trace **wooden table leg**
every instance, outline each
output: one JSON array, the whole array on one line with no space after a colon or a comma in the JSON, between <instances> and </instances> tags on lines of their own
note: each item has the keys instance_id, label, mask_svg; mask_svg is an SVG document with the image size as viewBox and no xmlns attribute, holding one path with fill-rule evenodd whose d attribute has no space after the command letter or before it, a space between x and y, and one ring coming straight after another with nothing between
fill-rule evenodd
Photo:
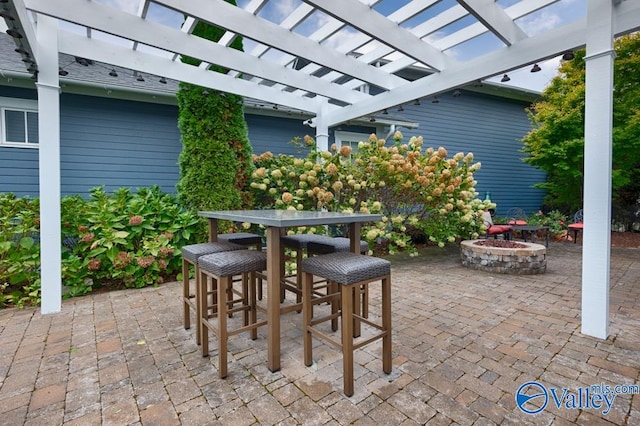
<instances>
[{"instance_id":1,"label":"wooden table leg","mask_svg":"<svg viewBox=\"0 0 640 426\"><path fill-rule=\"evenodd\" d=\"M350 239L350 244L351 252L358 254L360 254L361 249L360 244L360 235L361 223L353 223L349 225L348 232ZM360 296L360 289L358 286L357 293L353 297L353 312L358 316L362 315L362 302ZM354 317L353 322L353 337L359 337L361 334L361 324L360 320ZM355 287L352 291L356 291Z\"/></svg>"},{"instance_id":2,"label":"wooden table leg","mask_svg":"<svg viewBox=\"0 0 640 426\"><path fill-rule=\"evenodd\" d=\"M217 219L213 218L209 218L209 242L217 242L217 236L218 232Z\"/></svg>"},{"instance_id":3,"label":"wooden table leg","mask_svg":"<svg viewBox=\"0 0 640 426\"><path fill-rule=\"evenodd\" d=\"M275 372L280 370L280 289L281 273L280 264L281 260L280 229L275 227L267 227L267 310L268 332L268 367L271 372Z\"/></svg>"},{"instance_id":4,"label":"wooden table leg","mask_svg":"<svg viewBox=\"0 0 640 426\"><path fill-rule=\"evenodd\" d=\"M360 244L360 233L361 223L352 223L348 225L348 234L350 238L350 246L351 252L359 254L361 249Z\"/></svg>"}]
</instances>

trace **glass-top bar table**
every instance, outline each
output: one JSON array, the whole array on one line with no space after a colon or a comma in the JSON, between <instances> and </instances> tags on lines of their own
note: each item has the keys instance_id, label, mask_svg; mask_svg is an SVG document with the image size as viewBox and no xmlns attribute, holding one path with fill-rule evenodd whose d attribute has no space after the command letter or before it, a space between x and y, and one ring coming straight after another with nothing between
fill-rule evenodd
<instances>
[{"instance_id":1,"label":"glass-top bar table","mask_svg":"<svg viewBox=\"0 0 640 426\"><path fill-rule=\"evenodd\" d=\"M342 224L347 225L351 251L356 253L360 253L360 230L362 222L373 222L381 220L382 214L346 213L313 211L270 210L229 210L225 211L200 211L198 215L209 219L209 238L211 242L217 241L217 220L225 220L262 225L266 227L267 261L267 310L268 332L268 368L273 372L280 370L280 283L282 278L280 265L282 261L281 254L280 236L285 232L286 228L305 226L312 226Z\"/></svg>"}]
</instances>

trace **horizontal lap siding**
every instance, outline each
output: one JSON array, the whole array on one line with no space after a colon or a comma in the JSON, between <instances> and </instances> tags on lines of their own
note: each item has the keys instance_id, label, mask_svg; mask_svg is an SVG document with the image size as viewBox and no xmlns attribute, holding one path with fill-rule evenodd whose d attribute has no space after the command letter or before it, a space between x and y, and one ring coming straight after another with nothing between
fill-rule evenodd
<instances>
[{"instance_id":1,"label":"horizontal lap siding","mask_svg":"<svg viewBox=\"0 0 640 426\"><path fill-rule=\"evenodd\" d=\"M315 136L315 129L302 124L303 119L288 119L269 116L263 116L246 114L245 119L247 123L249 131L249 138L254 153L258 155L268 151L277 154L297 155L296 148L290 143L296 136L301 138L307 135Z\"/></svg>"},{"instance_id":2,"label":"horizontal lap siding","mask_svg":"<svg viewBox=\"0 0 640 426\"><path fill-rule=\"evenodd\" d=\"M524 156L521 140L530 129L530 123L525 111L528 103L464 91L461 97L452 97L450 93L441 95L438 103L433 103L429 100L423 100L421 106L405 105L402 115L405 119L420 123L419 128L411 130L401 129L405 137L405 142L411 136L422 135L425 141L424 146L445 147L451 156L458 152L473 152L474 160L482 163L482 167L475 175L478 184L476 188L483 199L486 192L490 192L492 201L497 204L496 215L504 215L510 207L520 207L528 214L541 208L544 191L531 187L537 183L544 182L545 174L523 162Z\"/></svg>"},{"instance_id":3,"label":"horizontal lap siding","mask_svg":"<svg viewBox=\"0 0 640 426\"><path fill-rule=\"evenodd\" d=\"M61 120L61 150L62 194L85 193L91 188L104 185L106 190L110 192L121 187L137 188L158 185L163 191L173 193L179 174L177 162L181 150L180 135L177 126L177 108L173 106L83 96L69 95L62 97Z\"/></svg>"},{"instance_id":4,"label":"horizontal lap siding","mask_svg":"<svg viewBox=\"0 0 640 426\"><path fill-rule=\"evenodd\" d=\"M164 105L116 100L104 98L62 94L61 99L61 194L88 194L91 188L104 185L109 192L121 187L137 188L158 185L166 192L174 193L179 173L177 162L181 150L180 135L177 126L177 107ZM0 191L32 196L38 196L38 149L0 147ZM32 98L35 91L0 88L0 96Z\"/></svg>"},{"instance_id":5,"label":"horizontal lap siding","mask_svg":"<svg viewBox=\"0 0 640 426\"><path fill-rule=\"evenodd\" d=\"M38 150L36 149L5 147L0 147L0 192L13 192L17 195L38 196Z\"/></svg>"},{"instance_id":6,"label":"horizontal lap siding","mask_svg":"<svg viewBox=\"0 0 640 426\"><path fill-rule=\"evenodd\" d=\"M174 193L179 174L177 163L181 148L179 131L177 127L177 107L93 97L63 94L61 98L61 166L63 194L87 194L90 188L104 184L109 192L120 187L136 188L157 184L165 191ZM509 207L521 207L529 214L542 206L543 191L532 188L533 184L544 181L544 174L523 162L521 139L531 127L525 112L526 103L464 91L462 96L456 98L444 93L436 105L424 99L421 106L406 104L403 112L393 113L405 120L420 123L417 129L401 129L407 141L412 135L423 135L426 146L445 146L451 155L458 151L471 152L483 166L476 174L477 189L482 198L488 190L497 206L497 215L505 214ZM315 129L302 125L302 118L283 118L246 114L250 140L255 154L266 152L301 155L289 142L296 136L315 135ZM38 196L38 150L2 147L0 151L0 191ZM0 96L33 98L35 91L0 87ZM373 128L341 126L343 130L371 133Z\"/></svg>"},{"instance_id":7,"label":"horizontal lap siding","mask_svg":"<svg viewBox=\"0 0 640 426\"><path fill-rule=\"evenodd\" d=\"M20 148L0 146L0 192L13 192L19 195L23 195L38 196L38 149L28 148ZM36 92L32 90L26 90L12 87L0 86L0 97L27 99L36 99Z\"/></svg>"}]
</instances>

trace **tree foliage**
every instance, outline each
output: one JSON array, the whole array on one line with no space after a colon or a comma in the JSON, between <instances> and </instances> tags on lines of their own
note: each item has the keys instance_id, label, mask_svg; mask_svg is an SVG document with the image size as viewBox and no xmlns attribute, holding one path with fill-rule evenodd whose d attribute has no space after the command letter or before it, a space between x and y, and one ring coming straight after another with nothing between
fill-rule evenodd
<instances>
[{"instance_id":1,"label":"tree foliage","mask_svg":"<svg viewBox=\"0 0 640 426\"><path fill-rule=\"evenodd\" d=\"M241 208L247 204L246 186L252 169L251 150L244 114L242 97L182 82L177 97L179 109L178 125L181 132L183 148L179 158L180 177L177 186L178 198L185 207L195 210L217 210ZM199 21L192 34L215 42L220 39L224 30ZM183 57L182 62L197 66L202 62L195 58ZM242 50L242 40L238 36L229 47ZM218 66L211 66L210 71L223 73L228 71ZM227 3L236 4L234 0L227 0Z\"/></svg>"},{"instance_id":2,"label":"tree foliage","mask_svg":"<svg viewBox=\"0 0 640 426\"><path fill-rule=\"evenodd\" d=\"M536 186L547 190L546 204L552 207L570 211L582 208L583 196L584 151L585 71L585 50L579 50L572 61L563 61L559 70L559 74L544 91L542 100L533 105L529 113L534 128L523 138L524 150L529 156L525 161L547 172L547 181ZM613 145L612 183L614 202L622 205L633 204L640 194L639 178L640 154L640 35L634 34L618 38L615 43L616 58L614 66Z\"/></svg>"}]
</instances>

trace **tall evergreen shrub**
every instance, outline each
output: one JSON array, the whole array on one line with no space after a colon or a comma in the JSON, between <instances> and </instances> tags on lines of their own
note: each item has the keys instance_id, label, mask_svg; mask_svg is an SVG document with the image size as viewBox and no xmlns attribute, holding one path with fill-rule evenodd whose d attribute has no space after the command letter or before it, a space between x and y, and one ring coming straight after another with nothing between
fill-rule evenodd
<instances>
[{"instance_id":1,"label":"tall evergreen shrub","mask_svg":"<svg viewBox=\"0 0 640 426\"><path fill-rule=\"evenodd\" d=\"M181 134L183 147L179 159L180 176L177 186L178 198L185 207L195 210L208 210L235 209L245 207L249 204L249 197L243 192L252 171L251 151L246 123L244 117L243 100L240 96L217 91L186 83L181 83L177 98L179 109L179 119L178 124ZM218 41L224 32L224 30L199 21L192 34L213 41ZM182 62L198 66L201 61L195 58L182 57ZM242 40L238 37L229 47L242 50ZM211 66L210 71L225 73L227 69ZM225 0L229 3L236 5L235 0Z\"/></svg>"}]
</instances>

